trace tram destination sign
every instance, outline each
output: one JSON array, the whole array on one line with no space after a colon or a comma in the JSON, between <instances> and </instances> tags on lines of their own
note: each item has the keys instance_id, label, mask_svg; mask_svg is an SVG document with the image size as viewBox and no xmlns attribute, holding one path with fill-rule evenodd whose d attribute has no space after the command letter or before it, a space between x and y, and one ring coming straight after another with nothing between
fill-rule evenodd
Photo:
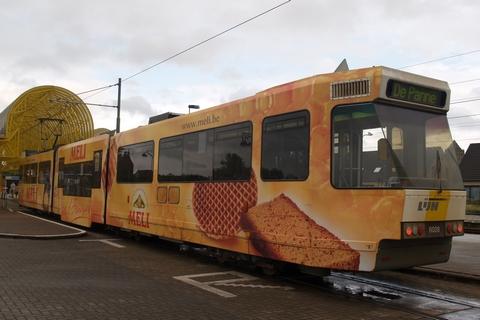
<instances>
[{"instance_id":1,"label":"tram destination sign","mask_svg":"<svg viewBox=\"0 0 480 320\"><path fill-rule=\"evenodd\" d=\"M417 85L394 80L389 80L387 84L387 89L386 93L387 97L399 100L441 108L445 107L446 97L446 92L442 90L438 90Z\"/></svg>"}]
</instances>

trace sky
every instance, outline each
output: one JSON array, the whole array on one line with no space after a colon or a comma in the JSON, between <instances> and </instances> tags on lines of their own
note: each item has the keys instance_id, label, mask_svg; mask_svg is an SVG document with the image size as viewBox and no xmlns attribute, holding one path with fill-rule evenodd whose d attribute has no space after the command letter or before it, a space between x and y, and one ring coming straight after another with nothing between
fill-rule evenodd
<instances>
[{"instance_id":1,"label":"sky","mask_svg":"<svg viewBox=\"0 0 480 320\"><path fill-rule=\"evenodd\" d=\"M480 2L471 0L410 0L394 1L372 0L292 0L277 9L171 60L130 79L122 84L121 131L147 124L150 116L166 112L188 113L188 104L200 105L202 109L254 94L270 87L313 75L332 72L345 57L351 69L383 65L447 81L451 84L452 102L458 102L468 98L480 98ZM77 93L116 83L119 77L125 79L174 54L279 4L285 0L244 0L240 1L208 0L197 1L191 0L138 0L134 1L92 0L75 1L67 0L0 0L0 111L33 86L56 85ZM466 103L452 103L449 114L453 137L465 151L470 143L480 143L480 116L467 116L480 113L480 100ZM96 127L115 128L116 110L111 108L90 107ZM116 104L117 93L115 87L104 91L80 95L87 102L101 104ZM464 55L411 67L404 67L459 54Z\"/></svg>"}]
</instances>

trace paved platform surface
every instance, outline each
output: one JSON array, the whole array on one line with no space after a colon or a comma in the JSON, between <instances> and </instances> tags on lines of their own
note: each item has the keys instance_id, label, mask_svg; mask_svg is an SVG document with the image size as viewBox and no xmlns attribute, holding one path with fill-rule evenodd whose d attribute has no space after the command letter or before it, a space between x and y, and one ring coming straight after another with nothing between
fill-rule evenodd
<instances>
[{"instance_id":1,"label":"paved platform surface","mask_svg":"<svg viewBox=\"0 0 480 320\"><path fill-rule=\"evenodd\" d=\"M480 234L465 234L464 236L454 237L450 259L447 263L444 263L415 268L422 271L441 273L448 276L449 275L470 278L480 281Z\"/></svg>"},{"instance_id":2,"label":"paved platform surface","mask_svg":"<svg viewBox=\"0 0 480 320\"><path fill-rule=\"evenodd\" d=\"M0 237L26 238L49 239L83 236L86 232L83 230L63 224L47 220L21 211L17 204L13 201L8 201L5 206L0 207Z\"/></svg>"}]
</instances>

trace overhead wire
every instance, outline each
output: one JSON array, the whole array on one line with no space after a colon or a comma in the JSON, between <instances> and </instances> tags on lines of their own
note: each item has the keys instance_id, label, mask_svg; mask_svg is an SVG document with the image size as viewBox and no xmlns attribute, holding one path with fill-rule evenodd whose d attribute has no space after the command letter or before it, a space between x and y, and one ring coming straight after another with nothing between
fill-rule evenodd
<instances>
[{"instance_id":1,"label":"overhead wire","mask_svg":"<svg viewBox=\"0 0 480 320\"><path fill-rule=\"evenodd\" d=\"M480 140L480 137L475 137L477 138L469 138L459 139L455 139L455 141L459 141L474 140Z\"/></svg>"},{"instance_id":2,"label":"overhead wire","mask_svg":"<svg viewBox=\"0 0 480 320\"><path fill-rule=\"evenodd\" d=\"M166 58L129 76L125 77L122 81L125 82L160 65L194 49L239 27L270 12L279 8L292 1L291 0L287 0L275 6L241 22L220 32L213 35ZM444 57L442 57L422 62L401 67L398 69L404 69L440 61L473 54L480 52L480 49L470 51ZM93 92L95 93L84 98L87 99L97 95L113 87L119 85L116 83L78 93L76 95L80 95ZM449 104L455 104L466 103L480 100L480 98L470 98L455 100ZM471 79L449 83L454 85L471 82L479 81L480 77L479 78ZM448 118L452 119L470 117L476 116L477 114L472 115L468 115L452 117Z\"/></svg>"},{"instance_id":3,"label":"overhead wire","mask_svg":"<svg viewBox=\"0 0 480 320\"><path fill-rule=\"evenodd\" d=\"M472 127L480 127L480 124L476 123L477 124L461 125L455 125L449 126L452 128L457 128Z\"/></svg>"},{"instance_id":4,"label":"overhead wire","mask_svg":"<svg viewBox=\"0 0 480 320\"><path fill-rule=\"evenodd\" d=\"M398 69L404 69L413 67L417 66L445 60L462 56L470 55L472 54L479 53L480 51L480 49L476 49L478 50L474 50L466 52L439 58L434 59L418 63L401 67Z\"/></svg>"},{"instance_id":5,"label":"overhead wire","mask_svg":"<svg viewBox=\"0 0 480 320\"><path fill-rule=\"evenodd\" d=\"M161 64L162 64L199 46L216 38L245 24L266 14L283 6L292 0L287 0L271 8L256 15L241 22L218 33L189 47L178 52L150 66L138 72L126 77L121 81L125 82L151 69L156 67Z\"/></svg>"},{"instance_id":6,"label":"overhead wire","mask_svg":"<svg viewBox=\"0 0 480 320\"><path fill-rule=\"evenodd\" d=\"M92 92L98 91L103 89L107 89L117 85L118 84L113 84L105 86L102 87L89 90L78 93L75 93L77 96L80 95Z\"/></svg>"},{"instance_id":7,"label":"overhead wire","mask_svg":"<svg viewBox=\"0 0 480 320\"><path fill-rule=\"evenodd\" d=\"M135 73L129 76L123 78L123 83L141 74L175 58L197 47L241 26L270 12L275 10L285 5L292 0L287 0L275 6L256 15L241 22L218 33L189 47L178 52L158 62ZM400 69L404 69L439 61L453 58L463 56L479 53L480 49L475 50L448 56L425 61L418 63L405 66L398 68ZM119 85L116 83L78 93L77 95L85 94L96 91L101 91L88 97L91 97L101 93L110 88ZM452 85L480 80L480 79L471 79L462 81L451 83Z\"/></svg>"},{"instance_id":8,"label":"overhead wire","mask_svg":"<svg viewBox=\"0 0 480 320\"><path fill-rule=\"evenodd\" d=\"M458 57L463 56L479 53L480 49L457 54L439 58L426 61L406 66L399 68L400 69L404 69L412 67L440 61ZM454 100L449 104L459 104L472 102L480 100L480 97L476 97L472 98L467 98ZM461 84L478 81L480 80L480 78L475 78L473 79L463 80L450 83L448 85L456 85ZM456 119L473 117L480 116L480 114L470 114L472 115L467 115L448 117L449 120ZM450 127L464 127L477 126L474 124L462 126L459 125L455 126L456 125ZM470 139L460 139L463 140L474 140L477 138L472 138Z\"/></svg>"},{"instance_id":9,"label":"overhead wire","mask_svg":"<svg viewBox=\"0 0 480 320\"><path fill-rule=\"evenodd\" d=\"M448 117L448 119L452 119L465 118L471 117L478 116L480 115L480 113L478 113L476 114L465 115L459 116Z\"/></svg>"},{"instance_id":10,"label":"overhead wire","mask_svg":"<svg viewBox=\"0 0 480 320\"><path fill-rule=\"evenodd\" d=\"M239 23L216 34L191 46L176 53L146 68L127 77L122 80L124 82L129 80L149 70L154 68L159 65L171 60L178 56L187 52L226 33L247 23L276 9L286 4L292 0L288 0L273 7L254 16ZM414 64L401 67L398 69L404 69L412 67L449 59L462 56L473 54L480 52L480 49L466 52L448 56L434 59ZM77 95L81 95L87 93L100 91L96 93L85 98L84 99L90 98L103 92L110 88L119 85L116 83L77 93ZM450 83L450 85L456 85L471 82L479 81L480 78L474 78L476 79L471 79L460 81ZM459 103L461 102L453 102L450 104Z\"/></svg>"},{"instance_id":11,"label":"overhead wire","mask_svg":"<svg viewBox=\"0 0 480 320\"><path fill-rule=\"evenodd\" d=\"M466 83L478 81L480 80L480 78L476 78L474 79L465 80L461 81L453 82L449 83L449 85L456 85Z\"/></svg>"},{"instance_id":12,"label":"overhead wire","mask_svg":"<svg viewBox=\"0 0 480 320\"><path fill-rule=\"evenodd\" d=\"M480 100L480 97L473 97L475 98L471 97L473 98L467 98L456 100L450 103L451 104L456 104L472 102Z\"/></svg>"},{"instance_id":13,"label":"overhead wire","mask_svg":"<svg viewBox=\"0 0 480 320\"><path fill-rule=\"evenodd\" d=\"M102 89L102 90L96 92L83 98L83 100L85 100L100 94L106 91L111 88L111 87L116 86L119 84L117 83L112 85L111 85Z\"/></svg>"},{"instance_id":14,"label":"overhead wire","mask_svg":"<svg viewBox=\"0 0 480 320\"><path fill-rule=\"evenodd\" d=\"M125 82L141 74L177 57L202 45L229 32L235 29L275 10L283 6L292 1L293 0L287 0L273 7L245 20L214 35L174 54L166 58L127 77L123 77L122 82ZM80 95L92 92L97 92L84 98L87 99L97 95L109 89L109 88L119 85L116 83L78 93L76 95Z\"/></svg>"}]
</instances>

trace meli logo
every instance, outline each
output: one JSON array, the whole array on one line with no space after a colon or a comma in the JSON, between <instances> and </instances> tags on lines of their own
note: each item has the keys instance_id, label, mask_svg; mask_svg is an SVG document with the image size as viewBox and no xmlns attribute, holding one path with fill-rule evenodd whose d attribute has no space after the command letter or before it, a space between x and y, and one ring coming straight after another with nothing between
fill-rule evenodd
<instances>
[{"instance_id":1,"label":"meli logo","mask_svg":"<svg viewBox=\"0 0 480 320\"><path fill-rule=\"evenodd\" d=\"M128 224L146 228L149 228L149 220L148 203L146 195L143 190L139 189L134 192L131 198L131 207L129 213L128 220Z\"/></svg>"},{"instance_id":2,"label":"meli logo","mask_svg":"<svg viewBox=\"0 0 480 320\"><path fill-rule=\"evenodd\" d=\"M81 144L83 145L78 145L71 148L71 158L72 160L76 160L85 159L86 155L86 144Z\"/></svg>"}]
</instances>

